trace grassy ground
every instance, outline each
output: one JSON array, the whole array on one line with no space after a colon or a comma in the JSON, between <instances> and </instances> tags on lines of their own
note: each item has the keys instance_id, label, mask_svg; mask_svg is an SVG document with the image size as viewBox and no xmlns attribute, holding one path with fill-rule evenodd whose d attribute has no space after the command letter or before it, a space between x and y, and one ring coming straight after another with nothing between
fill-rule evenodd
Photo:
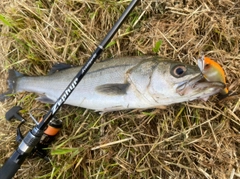
<instances>
[{"instance_id":1,"label":"grassy ground","mask_svg":"<svg viewBox=\"0 0 240 179\"><path fill-rule=\"evenodd\" d=\"M15 178L152 178L159 178L163 179L180 178L187 179L205 178L209 179L222 178L236 179L240 177L240 124L239 96L220 101L214 96L206 102L198 100L191 102L173 105L164 110L160 109L126 111L107 113L103 115L82 108L63 106L57 116L64 121L64 126L57 140L51 147L51 164L39 158L26 160L17 174ZM129 0L112 1L108 0L55 0L24 0L12 1L2 0L0 8L0 57L2 92L6 89L5 81L7 77L7 70L12 68L29 75L45 75L54 63L64 62L76 65L80 65L85 62L130 2ZM133 55L158 55L191 64L195 64L195 59L202 52L213 58L222 65L227 75L227 83L231 91L239 92L240 76L240 57L239 53L240 33L240 2L236 0L219 1L215 0L163 1L148 0L143 2L136 7L102 55L100 61L109 57ZM38 103L34 99L37 95L26 93L21 93L1 104L0 113L0 134L1 138L0 153L1 165L17 146L15 142L15 132L18 122L8 123L4 118L5 112L14 105L21 105L24 109L21 113L28 119L28 123L22 130L28 131L33 125L28 115L28 111L34 108L49 109L49 105ZM41 113L37 111L33 115L40 117Z\"/></svg>"}]
</instances>

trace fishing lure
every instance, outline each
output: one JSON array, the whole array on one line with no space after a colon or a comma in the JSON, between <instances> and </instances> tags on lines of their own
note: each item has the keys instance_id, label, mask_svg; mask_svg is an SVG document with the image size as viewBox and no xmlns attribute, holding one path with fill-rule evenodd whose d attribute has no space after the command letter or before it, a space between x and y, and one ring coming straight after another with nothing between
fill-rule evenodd
<instances>
[{"instance_id":1,"label":"fishing lure","mask_svg":"<svg viewBox=\"0 0 240 179\"><path fill-rule=\"evenodd\" d=\"M198 66L200 69L202 73L207 81L212 81L221 82L225 84L226 84L226 77L225 73L223 69L220 65L220 64L208 57L202 56L202 58L198 59ZM229 92L227 87L220 91L220 94L225 95Z\"/></svg>"}]
</instances>

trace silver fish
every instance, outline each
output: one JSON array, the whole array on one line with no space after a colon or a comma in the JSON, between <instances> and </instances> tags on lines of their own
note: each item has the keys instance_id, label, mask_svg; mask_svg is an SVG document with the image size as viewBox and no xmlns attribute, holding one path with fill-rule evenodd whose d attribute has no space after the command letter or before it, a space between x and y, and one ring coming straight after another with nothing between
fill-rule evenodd
<instances>
[{"instance_id":1,"label":"silver fish","mask_svg":"<svg viewBox=\"0 0 240 179\"><path fill-rule=\"evenodd\" d=\"M203 79L201 72L197 66L188 65L178 62L166 60L156 57L123 57L104 61L99 63L95 63L70 96L65 103L71 105L91 109L98 111L113 111L129 109L137 109L156 108L180 102L191 101L195 99L206 99L210 96L215 94L222 90L225 86L222 82L209 82ZM70 82L80 69L82 67L65 68L50 75L33 77L20 75L17 71L10 70L8 80L9 92L14 93L25 91L37 93L41 96L37 99L42 102L49 103L54 103L60 96ZM7 93L4 93L1 98L3 98Z\"/></svg>"}]
</instances>

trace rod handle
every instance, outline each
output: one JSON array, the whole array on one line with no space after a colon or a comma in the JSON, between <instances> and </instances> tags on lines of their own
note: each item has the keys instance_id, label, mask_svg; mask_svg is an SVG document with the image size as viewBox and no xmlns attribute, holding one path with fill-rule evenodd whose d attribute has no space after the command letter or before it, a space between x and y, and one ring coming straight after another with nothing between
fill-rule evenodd
<instances>
[{"instance_id":1,"label":"rod handle","mask_svg":"<svg viewBox=\"0 0 240 179\"><path fill-rule=\"evenodd\" d=\"M12 155L4 164L0 169L0 179L12 179L17 172L24 160L26 159L27 155L22 155L16 150Z\"/></svg>"}]
</instances>

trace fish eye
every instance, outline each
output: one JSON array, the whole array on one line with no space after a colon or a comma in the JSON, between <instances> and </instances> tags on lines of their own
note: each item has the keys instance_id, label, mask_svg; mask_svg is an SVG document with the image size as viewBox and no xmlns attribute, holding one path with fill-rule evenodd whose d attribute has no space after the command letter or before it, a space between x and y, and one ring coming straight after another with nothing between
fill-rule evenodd
<instances>
[{"instance_id":1,"label":"fish eye","mask_svg":"<svg viewBox=\"0 0 240 179\"><path fill-rule=\"evenodd\" d=\"M172 70L172 74L173 76L178 78L184 76L184 75L187 70L185 66L181 65L182 66L175 66Z\"/></svg>"}]
</instances>

